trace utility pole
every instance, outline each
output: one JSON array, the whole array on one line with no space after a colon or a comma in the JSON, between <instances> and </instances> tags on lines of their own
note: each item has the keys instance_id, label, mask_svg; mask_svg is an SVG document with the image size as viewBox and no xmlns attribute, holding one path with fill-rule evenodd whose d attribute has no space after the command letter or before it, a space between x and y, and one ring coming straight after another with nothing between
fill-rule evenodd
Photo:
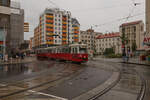
<instances>
[{"instance_id":1,"label":"utility pole","mask_svg":"<svg viewBox=\"0 0 150 100\"><path fill-rule=\"evenodd\" d=\"M90 34L91 38L91 51L90 51L92 58L93 56L94 48L93 45L94 47L93 42L93 37L92 39L93 35L92 33L93 27L91 25L91 30Z\"/></svg>"}]
</instances>

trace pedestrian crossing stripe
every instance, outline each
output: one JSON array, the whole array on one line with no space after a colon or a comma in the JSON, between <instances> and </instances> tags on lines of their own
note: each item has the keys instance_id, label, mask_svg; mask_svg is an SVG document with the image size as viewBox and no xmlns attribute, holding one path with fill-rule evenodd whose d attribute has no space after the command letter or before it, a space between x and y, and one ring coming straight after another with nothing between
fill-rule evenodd
<instances>
[{"instance_id":1,"label":"pedestrian crossing stripe","mask_svg":"<svg viewBox=\"0 0 150 100\"><path fill-rule=\"evenodd\" d=\"M59 100L68 100L68 99L56 96L44 93L40 92L32 91L34 90L30 90L27 92L30 92L42 95L50 97L55 98Z\"/></svg>"}]
</instances>

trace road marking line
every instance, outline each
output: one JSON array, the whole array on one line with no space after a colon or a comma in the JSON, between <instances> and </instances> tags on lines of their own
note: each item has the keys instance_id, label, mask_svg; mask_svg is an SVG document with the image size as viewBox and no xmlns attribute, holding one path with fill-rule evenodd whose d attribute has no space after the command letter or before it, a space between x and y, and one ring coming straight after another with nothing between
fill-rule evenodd
<instances>
[{"instance_id":1,"label":"road marking line","mask_svg":"<svg viewBox=\"0 0 150 100\"><path fill-rule=\"evenodd\" d=\"M40 92L32 91L34 90L29 90L29 92L40 94L46 96L47 96L61 100L68 100L68 99L56 96L44 93Z\"/></svg>"},{"instance_id":2,"label":"road marking line","mask_svg":"<svg viewBox=\"0 0 150 100\"><path fill-rule=\"evenodd\" d=\"M3 87L8 85L2 84L0 82L0 86L4 86Z\"/></svg>"}]
</instances>

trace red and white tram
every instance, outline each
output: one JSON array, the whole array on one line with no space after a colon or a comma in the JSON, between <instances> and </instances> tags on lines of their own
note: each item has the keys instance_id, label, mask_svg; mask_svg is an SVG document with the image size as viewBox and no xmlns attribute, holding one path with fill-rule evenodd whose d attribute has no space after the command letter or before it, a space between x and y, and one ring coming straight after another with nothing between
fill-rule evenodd
<instances>
[{"instance_id":1,"label":"red and white tram","mask_svg":"<svg viewBox=\"0 0 150 100\"><path fill-rule=\"evenodd\" d=\"M81 63L89 61L88 60L87 46L84 44L71 44L73 45L65 46L59 46L51 47L40 49L37 50L37 58L46 58L55 59L69 61Z\"/></svg>"}]
</instances>

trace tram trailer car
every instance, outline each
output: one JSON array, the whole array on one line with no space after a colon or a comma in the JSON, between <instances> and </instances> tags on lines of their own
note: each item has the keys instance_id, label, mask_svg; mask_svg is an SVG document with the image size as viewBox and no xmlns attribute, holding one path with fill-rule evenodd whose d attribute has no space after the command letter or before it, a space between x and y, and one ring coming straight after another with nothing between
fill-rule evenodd
<instances>
[{"instance_id":1,"label":"tram trailer car","mask_svg":"<svg viewBox=\"0 0 150 100\"><path fill-rule=\"evenodd\" d=\"M37 50L37 58L42 58L55 59L67 61L70 61L80 63L87 62L88 60L87 46L84 44L71 44L73 45L65 46L60 46L45 48Z\"/></svg>"}]
</instances>

